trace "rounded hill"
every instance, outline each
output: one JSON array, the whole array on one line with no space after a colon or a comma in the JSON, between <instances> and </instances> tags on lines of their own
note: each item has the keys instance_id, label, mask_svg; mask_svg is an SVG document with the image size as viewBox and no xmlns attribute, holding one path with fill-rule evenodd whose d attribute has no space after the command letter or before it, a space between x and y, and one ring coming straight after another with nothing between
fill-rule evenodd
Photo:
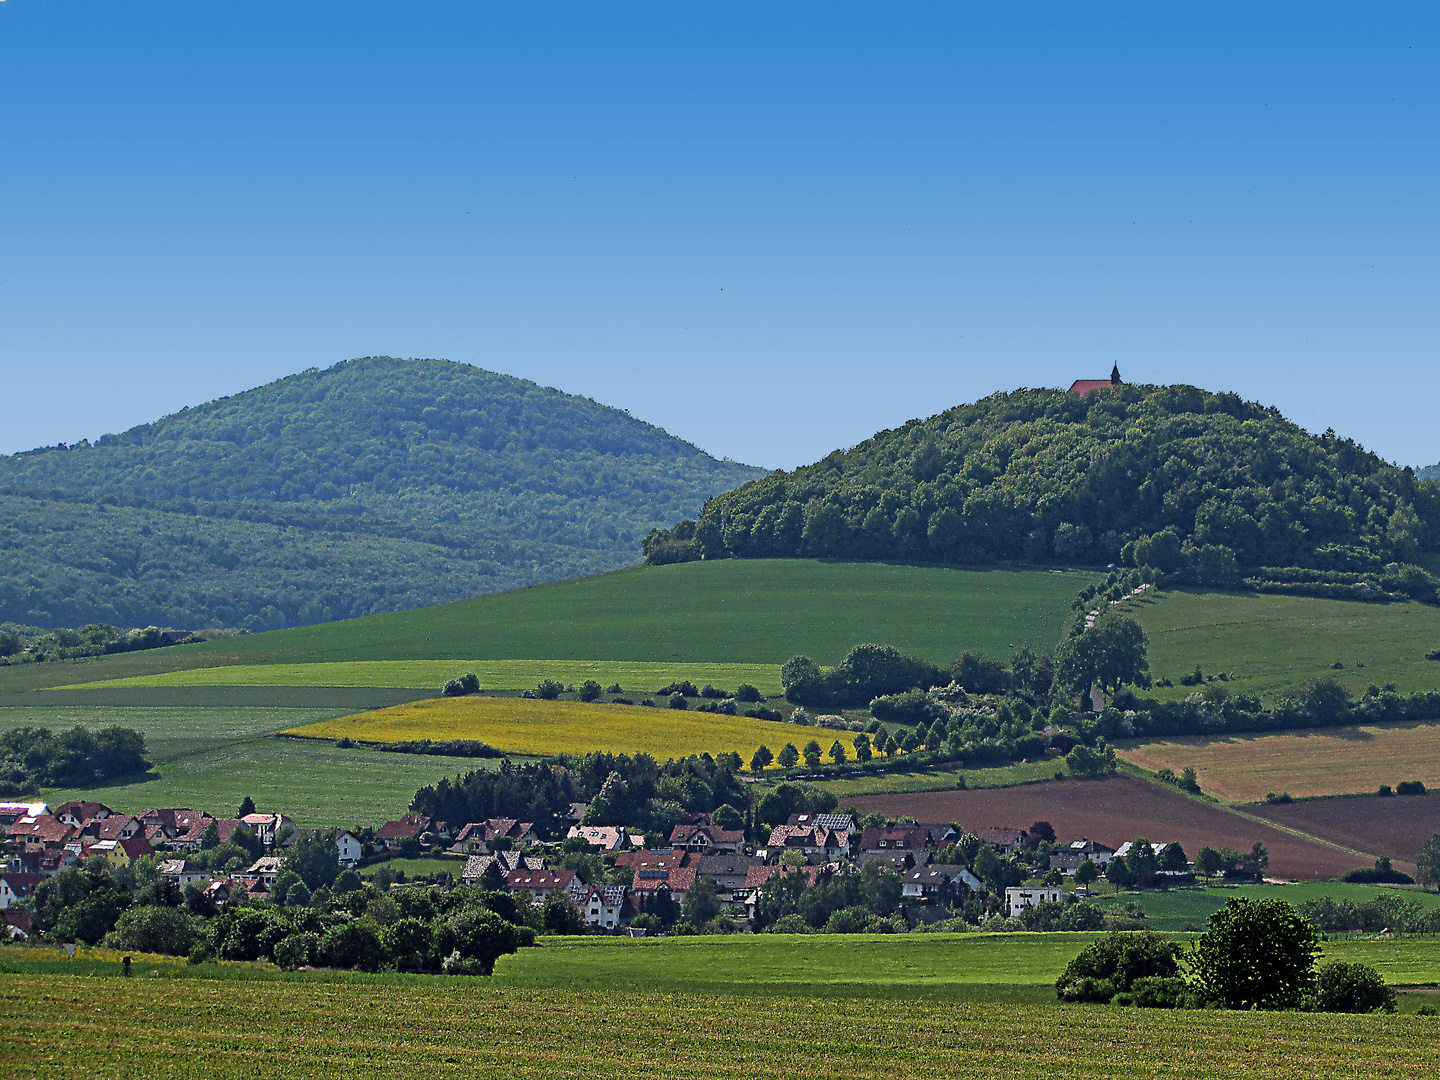
<instances>
[{"instance_id":1,"label":"rounded hill","mask_svg":"<svg viewBox=\"0 0 1440 1080\"><path fill-rule=\"evenodd\" d=\"M1091 564L1119 559L1128 542L1153 546L1125 552L1138 561L1179 563L1183 552L1229 552L1240 566L1303 567L1337 571L1369 571L1393 562L1407 563L1440 545L1440 484L1423 481L1332 432L1312 436L1272 408L1188 386L1117 385L1082 394L1035 388L1000 394L889 430L793 472L774 472L709 501L699 519L646 537L649 562L722 557L812 556L983 564L1006 560Z\"/></svg>"},{"instance_id":2,"label":"rounded hill","mask_svg":"<svg viewBox=\"0 0 1440 1080\"><path fill-rule=\"evenodd\" d=\"M0 458L0 543L16 572L0 578L0 620L43 626L104 622L263 629L396 610L629 565L638 560L638 540L655 526L698 511L705 498L763 473L758 469L713 457L626 412L537 384L453 362L372 357L303 372L115 435Z\"/></svg>"}]
</instances>

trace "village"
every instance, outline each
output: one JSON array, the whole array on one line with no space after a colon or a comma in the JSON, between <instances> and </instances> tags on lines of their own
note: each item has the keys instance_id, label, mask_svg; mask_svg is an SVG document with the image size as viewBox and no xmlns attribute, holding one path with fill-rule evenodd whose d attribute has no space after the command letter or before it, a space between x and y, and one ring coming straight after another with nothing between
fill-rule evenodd
<instances>
[{"instance_id":1,"label":"village","mask_svg":"<svg viewBox=\"0 0 1440 1080\"><path fill-rule=\"evenodd\" d=\"M1042 905L1073 905L1091 895L1089 886L1101 878L1162 887L1194 883L1195 871L1177 844L1130 841L1114 847L1087 837L1060 841L1046 821L1024 828L859 819L851 812L796 814L749 843L744 829L721 828L702 812L673 827L667 847L654 846L636 829L582 824L586 804L573 804L564 837L547 843L530 823L503 817L458 825L413 813L371 829L302 830L283 812L257 812L247 798L238 817L216 817L203 810L167 807L129 816L96 802L0 803L0 824L7 830L0 882L0 908L9 938L24 941L36 932L30 910L37 886L46 878L100 859L111 870L144 870L185 897L192 910L214 912L233 905L295 905L312 897L293 872L296 847L307 840L333 853L332 893L372 886L384 891L433 884L458 885L523 897L538 907L561 898L573 907L574 924L594 933L706 932L708 927L676 924L680 911L709 911L725 933L762 928L757 911L768 883L785 877L808 889L875 866L896 889L891 931L944 922L965 911L973 922L1022 918ZM419 856L445 860L455 868L410 880L390 864ZM1138 861L1149 871L1143 883L1117 871ZM224 867L206 856L222 847L233 853ZM685 907L698 889L707 903Z\"/></svg>"}]
</instances>

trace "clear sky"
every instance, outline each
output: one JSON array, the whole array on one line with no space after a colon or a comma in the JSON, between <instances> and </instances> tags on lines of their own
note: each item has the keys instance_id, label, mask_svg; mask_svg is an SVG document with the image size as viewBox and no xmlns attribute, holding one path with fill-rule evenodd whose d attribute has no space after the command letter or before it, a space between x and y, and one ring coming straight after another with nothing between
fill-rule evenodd
<instances>
[{"instance_id":1,"label":"clear sky","mask_svg":"<svg viewBox=\"0 0 1440 1080\"><path fill-rule=\"evenodd\" d=\"M1434 4L586 4L301 2L228 4L142 0L4 0L0 23L0 453L97 436L306 368L366 354L453 358L625 407L718 455L789 468L913 418L1001 390L1106 376L1115 361L1128 381L1189 382L1273 404L1313 431L1330 427L1403 464L1440 461L1437 377L1440 14Z\"/></svg>"}]
</instances>

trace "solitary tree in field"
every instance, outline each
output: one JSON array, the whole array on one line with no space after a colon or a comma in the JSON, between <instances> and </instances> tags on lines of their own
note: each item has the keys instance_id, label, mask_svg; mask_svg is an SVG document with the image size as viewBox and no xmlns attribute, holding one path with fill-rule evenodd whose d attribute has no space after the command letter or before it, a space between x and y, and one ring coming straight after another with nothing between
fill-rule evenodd
<instances>
[{"instance_id":1,"label":"solitary tree in field","mask_svg":"<svg viewBox=\"0 0 1440 1080\"><path fill-rule=\"evenodd\" d=\"M1078 866L1075 873L1075 881L1078 886L1088 887L1100 878L1100 870L1096 863L1088 859Z\"/></svg>"},{"instance_id":2,"label":"solitary tree in field","mask_svg":"<svg viewBox=\"0 0 1440 1080\"><path fill-rule=\"evenodd\" d=\"M1209 846L1203 846L1197 852L1194 862L1195 872L1208 878L1212 877L1224 869L1220 853Z\"/></svg>"},{"instance_id":3,"label":"solitary tree in field","mask_svg":"<svg viewBox=\"0 0 1440 1080\"><path fill-rule=\"evenodd\" d=\"M774 756L767 746L761 744L752 755L750 766L752 772L759 774L773 761Z\"/></svg>"},{"instance_id":4,"label":"solitary tree in field","mask_svg":"<svg viewBox=\"0 0 1440 1080\"><path fill-rule=\"evenodd\" d=\"M1206 996L1234 1009L1286 1009L1296 1007L1313 983L1315 959L1319 951L1316 928L1287 902L1277 899L1254 900L1244 897L1227 900L1225 907L1210 916L1207 930L1196 943L1190 962L1197 982Z\"/></svg>"},{"instance_id":5,"label":"solitary tree in field","mask_svg":"<svg viewBox=\"0 0 1440 1080\"><path fill-rule=\"evenodd\" d=\"M789 769L794 767L800 758L799 752L793 743L787 742L779 753L777 760L779 765L783 768Z\"/></svg>"}]
</instances>

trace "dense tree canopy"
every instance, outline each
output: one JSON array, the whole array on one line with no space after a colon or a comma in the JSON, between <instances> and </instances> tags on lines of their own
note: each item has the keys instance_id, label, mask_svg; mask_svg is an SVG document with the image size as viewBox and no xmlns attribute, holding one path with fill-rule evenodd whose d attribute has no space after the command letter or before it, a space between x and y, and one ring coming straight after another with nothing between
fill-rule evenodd
<instances>
[{"instance_id":1,"label":"dense tree canopy","mask_svg":"<svg viewBox=\"0 0 1440 1080\"><path fill-rule=\"evenodd\" d=\"M1199 551L1197 570L1224 576L1234 565L1368 570L1440 547L1440 485L1426 483L1331 432L1313 437L1270 408L1187 386L1123 386L1082 396L1051 390L1022 390L995 396L884 432L808 467L768 475L709 501L698 521L646 539L653 561L683 557L808 556L915 559L972 565L1007 559L1081 564L1118 560L1125 546L1173 529L1151 547L1172 562L1184 551Z\"/></svg>"},{"instance_id":2,"label":"dense tree canopy","mask_svg":"<svg viewBox=\"0 0 1440 1080\"><path fill-rule=\"evenodd\" d=\"M758 475L760 470L715 458L618 409L463 364L378 357L308 371L90 443L0 457L0 544L13 571L0 580L0 620L47 627L101 621L125 625L246 625L260 629L391 610L628 565L647 529L697 511L706 497Z\"/></svg>"}]
</instances>

